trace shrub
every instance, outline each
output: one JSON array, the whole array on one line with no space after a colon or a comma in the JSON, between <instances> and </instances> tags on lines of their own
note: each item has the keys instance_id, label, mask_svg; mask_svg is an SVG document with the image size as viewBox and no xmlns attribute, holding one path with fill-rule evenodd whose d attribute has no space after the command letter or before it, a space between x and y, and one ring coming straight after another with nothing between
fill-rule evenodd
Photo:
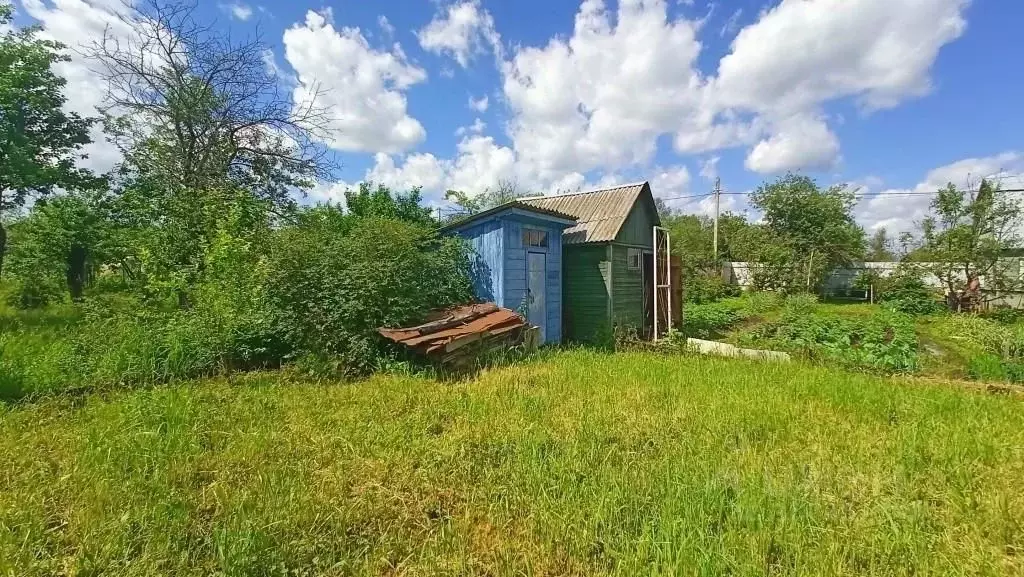
<instances>
[{"instance_id":1,"label":"shrub","mask_svg":"<svg viewBox=\"0 0 1024 577\"><path fill-rule=\"evenodd\" d=\"M727 297L733 297L740 296L741 288L726 282L719 276L696 273L684 280L685 301L700 304L714 302Z\"/></svg>"},{"instance_id":2,"label":"shrub","mask_svg":"<svg viewBox=\"0 0 1024 577\"><path fill-rule=\"evenodd\" d=\"M918 272L908 268L901 268L892 276L883 280L878 298L885 307L891 310L917 316L942 312L945 308L938 298L936 291L926 285Z\"/></svg>"},{"instance_id":3,"label":"shrub","mask_svg":"<svg viewBox=\"0 0 1024 577\"><path fill-rule=\"evenodd\" d=\"M428 310L469 301L472 297L467 246L458 239L439 239L434 231L420 225L394 220L371 218L359 220L346 234L339 228L312 223L286 231L277 239L268 264L268 297L285 339L303 352L338 359L343 373L354 375L370 372L383 350L375 329L381 326L399 326L420 321Z\"/></svg>"},{"instance_id":4,"label":"shrub","mask_svg":"<svg viewBox=\"0 0 1024 577\"><path fill-rule=\"evenodd\" d=\"M728 303L709 303L707 304L688 304L684 306L683 323L683 331L687 336L704 339L709 339L743 319L746 316Z\"/></svg>"},{"instance_id":5,"label":"shrub","mask_svg":"<svg viewBox=\"0 0 1024 577\"><path fill-rule=\"evenodd\" d=\"M787 314L803 315L812 313L818 303L818 299L816 295L805 293L800 294L795 294L787 296L785 300L785 309Z\"/></svg>"}]
</instances>

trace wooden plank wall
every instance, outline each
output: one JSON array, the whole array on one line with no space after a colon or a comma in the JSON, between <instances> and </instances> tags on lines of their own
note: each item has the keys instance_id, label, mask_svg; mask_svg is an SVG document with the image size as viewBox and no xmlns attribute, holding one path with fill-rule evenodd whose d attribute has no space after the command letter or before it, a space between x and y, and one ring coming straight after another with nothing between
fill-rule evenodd
<instances>
[{"instance_id":1,"label":"wooden plank wall","mask_svg":"<svg viewBox=\"0 0 1024 577\"><path fill-rule=\"evenodd\" d=\"M563 328L566 339L578 342L594 342L607 335L610 328L608 312L608 295L604 279L609 274L610 262L606 259L607 245L598 245L571 245L566 247L564 253L563 284Z\"/></svg>"},{"instance_id":2,"label":"wooden plank wall","mask_svg":"<svg viewBox=\"0 0 1024 577\"><path fill-rule=\"evenodd\" d=\"M643 304L644 298L642 269L629 270L627 261L628 247L613 243L612 250L613 321L615 326L622 327L629 327L641 332L643 327L644 317Z\"/></svg>"},{"instance_id":3,"label":"wooden plank wall","mask_svg":"<svg viewBox=\"0 0 1024 577\"><path fill-rule=\"evenodd\" d=\"M484 302L494 302L500 305L503 301L503 295L505 283L503 276L502 225L500 221L493 220L482 223L459 232L460 236L469 240L473 250L471 267L475 294L478 299Z\"/></svg>"}]
</instances>

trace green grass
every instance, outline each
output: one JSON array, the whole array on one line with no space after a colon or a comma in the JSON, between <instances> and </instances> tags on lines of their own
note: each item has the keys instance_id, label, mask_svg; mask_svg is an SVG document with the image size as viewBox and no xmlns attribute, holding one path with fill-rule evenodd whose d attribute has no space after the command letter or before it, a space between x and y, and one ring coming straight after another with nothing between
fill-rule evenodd
<instances>
[{"instance_id":1,"label":"green grass","mask_svg":"<svg viewBox=\"0 0 1024 577\"><path fill-rule=\"evenodd\" d=\"M1020 401L945 387L913 384L801 365L772 365L720 359L574 351L554 355L544 362L491 371L470 382L451 384L420 378L380 376L352 385L286 383L269 374L150 389L47 399L0 409L0 574L19 575L611 575L1018 575L1024 572L1024 409Z\"/></svg>"}]
</instances>

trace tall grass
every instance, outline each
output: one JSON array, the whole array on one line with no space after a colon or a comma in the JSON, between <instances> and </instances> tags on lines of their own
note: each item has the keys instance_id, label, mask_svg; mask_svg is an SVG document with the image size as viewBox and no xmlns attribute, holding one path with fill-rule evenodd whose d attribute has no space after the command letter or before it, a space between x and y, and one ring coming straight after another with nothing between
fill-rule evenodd
<instances>
[{"instance_id":1,"label":"tall grass","mask_svg":"<svg viewBox=\"0 0 1024 577\"><path fill-rule=\"evenodd\" d=\"M0 422L0 574L233 575L727 575L1020 575L1024 568L1024 410L1017 400L796 365L769 365L717 359L572 351L540 363L484 372L477 380L456 386L422 378L379 376L348 386L287 384L270 375L80 398L58 398L6 409Z\"/></svg>"}]
</instances>

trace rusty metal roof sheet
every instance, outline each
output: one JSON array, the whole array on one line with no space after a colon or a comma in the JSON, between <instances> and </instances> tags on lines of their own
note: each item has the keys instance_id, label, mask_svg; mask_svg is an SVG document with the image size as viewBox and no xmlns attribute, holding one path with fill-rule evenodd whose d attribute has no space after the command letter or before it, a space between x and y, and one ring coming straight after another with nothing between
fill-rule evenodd
<instances>
[{"instance_id":1,"label":"rusty metal roof sheet","mask_svg":"<svg viewBox=\"0 0 1024 577\"><path fill-rule=\"evenodd\" d=\"M593 191L522 199L521 202L540 208L572 215L577 218L577 224L564 230L562 239L564 244L580 244L598 242L609 242L615 239L633 207L645 188L649 190L648 182L642 182Z\"/></svg>"},{"instance_id":2,"label":"rusty metal roof sheet","mask_svg":"<svg viewBox=\"0 0 1024 577\"><path fill-rule=\"evenodd\" d=\"M414 327L391 329L382 327L377 331L384 337L392 341L406 346L425 354L444 354L453 352L470 343L502 336L516 329L529 327L526 319L512 310L501 308L492 303L458 306L432 315L430 322Z\"/></svg>"}]
</instances>

